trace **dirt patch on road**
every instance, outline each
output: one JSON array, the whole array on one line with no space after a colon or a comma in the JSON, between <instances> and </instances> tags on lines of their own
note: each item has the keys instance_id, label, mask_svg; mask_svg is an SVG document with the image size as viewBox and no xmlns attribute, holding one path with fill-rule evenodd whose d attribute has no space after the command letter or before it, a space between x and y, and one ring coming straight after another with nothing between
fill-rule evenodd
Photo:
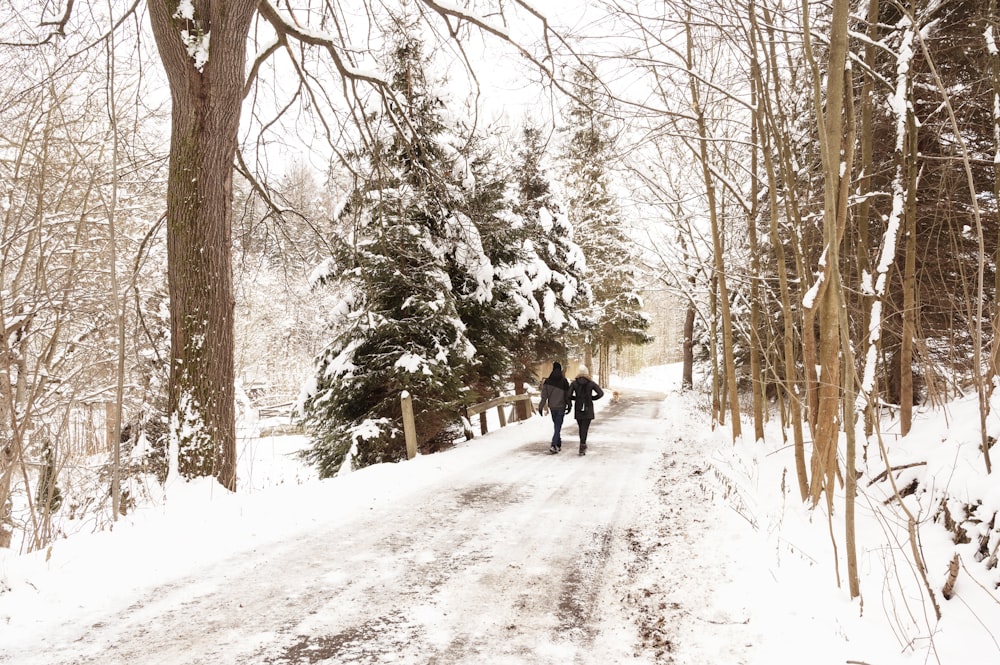
<instances>
[{"instance_id":1,"label":"dirt patch on road","mask_svg":"<svg viewBox=\"0 0 1000 665\"><path fill-rule=\"evenodd\" d=\"M676 663L674 652L682 645L684 631L679 627L690 625L696 608L686 607L673 597L677 586L689 585L693 582L687 562L698 559L697 544L690 532L692 516L701 500L705 498L702 469L689 462L679 461L675 452L667 450L660 460L654 502L649 505L649 520L627 529L625 536L630 557L626 564L628 583L621 600L626 612L637 625L639 638L638 651L654 656L656 663Z\"/></svg>"},{"instance_id":2,"label":"dirt patch on road","mask_svg":"<svg viewBox=\"0 0 1000 665\"><path fill-rule=\"evenodd\" d=\"M562 591L558 601L559 617L558 633L574 630L582 632L588 639L592 639L595 632L595 613L598 608L598 593L601 583L600 577L604 574L611 551L613 538L611 528L593 534L590 547L578 555L572 568L564 578Z\"/></svg>"}]
</instances>

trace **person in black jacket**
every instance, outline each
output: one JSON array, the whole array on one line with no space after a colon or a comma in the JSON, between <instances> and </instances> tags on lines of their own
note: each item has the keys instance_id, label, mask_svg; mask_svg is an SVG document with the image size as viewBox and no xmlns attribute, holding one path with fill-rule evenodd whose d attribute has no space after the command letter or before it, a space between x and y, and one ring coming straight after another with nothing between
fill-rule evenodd
<instances>
[{"instance_id":1,"label":"person in black jacket","mask_svg":"<svg viewBox=\"0 0 1000 665\"><path fill-rule=\"evenodd\" d=\"M539 406L539 415L543 415L543 408L548 404L554 428L550 449L551 454L561 452L561 429L567 410L569 389L569 384L563 373L560 362L554 362L552 371L541 387L541 396Z\"/></svg>"},{"instance_id":2,"label":"person in black jacket","mask_svg":"<svg viewBox=\"0 0 1000 665\"><path fill-rule=\"evenodd\" d=\"M590 425L595 416L593 401L603 397L603 390L590 376L588 368L581 364L576 378L570 386L569 399L567 406L567 413L572 409L579 428L580 443L579 448L579 456L586 455L587 439Z\"/></svg>"}]
</instances>

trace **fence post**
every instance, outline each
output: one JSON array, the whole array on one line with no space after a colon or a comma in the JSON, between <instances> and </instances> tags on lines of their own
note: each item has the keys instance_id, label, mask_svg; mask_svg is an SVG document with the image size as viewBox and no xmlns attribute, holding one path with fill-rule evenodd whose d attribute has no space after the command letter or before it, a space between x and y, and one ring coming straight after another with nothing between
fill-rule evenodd
<instances>
[{"instance_id":1,"label":"fence post","mask_svg":"<svg viewBox=\"0 0 1000 665\"><path fill-rule=\"evenodd\" d=\"M411 459L416 456L417 447L414 416L411 397L408 391L404 390L400 395L402 411L404 435L406 446L407 459Z\"/></svg>"}]
</instances>

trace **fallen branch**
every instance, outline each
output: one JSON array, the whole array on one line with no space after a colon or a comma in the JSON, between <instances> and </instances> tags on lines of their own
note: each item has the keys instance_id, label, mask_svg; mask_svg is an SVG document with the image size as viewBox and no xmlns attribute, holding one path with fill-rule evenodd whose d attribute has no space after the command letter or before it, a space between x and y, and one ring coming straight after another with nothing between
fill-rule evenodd
<instances>
[{"instance_id":1,"label":"fallen branch","mask_svg":"<svg viewBox=\"0 0 1000 665\"><path fill-rule=\"evenodd\" d=\"M927 462L921 461L888 468L873 478L868 484L868 487L887 478L889 472L893 472L913 467L926 465Z\"/></svg>"}]
</instances>

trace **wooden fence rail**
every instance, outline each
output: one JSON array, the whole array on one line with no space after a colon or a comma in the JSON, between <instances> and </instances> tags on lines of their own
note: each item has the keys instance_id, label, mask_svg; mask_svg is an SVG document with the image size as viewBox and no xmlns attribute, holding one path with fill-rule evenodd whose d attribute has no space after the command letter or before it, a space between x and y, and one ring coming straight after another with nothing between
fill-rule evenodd
<instances>
[{"instance_id":1,"label":"wooden fence rail","mask_svg":"<svg viewBox=\"0 0 1000 665\"><path fill-rule=\"evenodd\" d=\"M530 394L519 394L496 397L478 404L466 406L466 417L471 421L472 416L479 415L481 434L486 434L488 431L486 411L496 406L501 428L507 425L507 419L503 409L507 405L526 400L528 404L528 414L533 412ZM474 438L474 434L470 430L466 430L466 440ZM517 421L517 411L515 408L512 412L512 422Z\"/></svg>"},{"instance_id":2,"label":"wooden fence rail","mask_svg":"<svg viewBox=\"0 0 1000 665\"><path fill-rule=\"evenodd\" d=\"M529 415L533 413L533 409L530 395L526 393L496 397L474 405L465 406L465 417L471 423L472 416L479 415L481 434L486 434L488 430L486 412L490 409L496 407L501 428L507 425L507 418L503 407L522 401L527 401ZM416 454L417 447L415 429L415 422L412 404L412 398L408 391L403 391L400 397L402 409L404 434L407 452L407 459L412 459ZM473 430L466 428L466 435L467 440L474 438ZM512 412L511 422L515 422L519 419L515 408Z\"/></svg>"}]
</instances>

